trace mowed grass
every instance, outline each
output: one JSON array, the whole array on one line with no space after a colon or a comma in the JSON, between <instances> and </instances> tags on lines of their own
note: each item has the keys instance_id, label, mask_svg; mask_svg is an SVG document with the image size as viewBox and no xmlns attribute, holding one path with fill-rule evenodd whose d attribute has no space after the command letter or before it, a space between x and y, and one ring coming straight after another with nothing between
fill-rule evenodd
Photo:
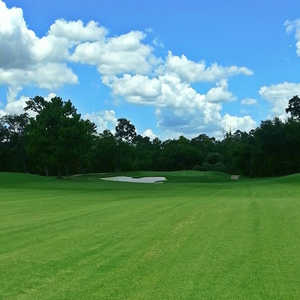
<instances>
[{"instance_id":1,"label":"mowed grass","mask_svg":"<svg viewBox=\"0 0 300 300\"><path fill-rule=\"evenodd\" d=\"M0 299L210 299L300 299L300 175L280 178L252 180L246 179L233 183L226 174L218 173L185 171L181 172L142 172L122 174L133 176L168 176L168 182L163 184L144 184L109 182L100 180L101 174L79 176L61 180L30 175L0 173Z\"/></svg>"}]
</instances>

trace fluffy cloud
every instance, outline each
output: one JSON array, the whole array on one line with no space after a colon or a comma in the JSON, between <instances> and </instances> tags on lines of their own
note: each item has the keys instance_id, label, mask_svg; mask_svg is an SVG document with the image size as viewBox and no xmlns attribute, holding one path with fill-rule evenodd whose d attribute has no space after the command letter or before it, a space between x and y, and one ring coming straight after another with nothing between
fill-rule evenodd
<instances>
[{"instance_id":1,"label":"fluffy cloud","mask_svg":"<svg viewBox=\"0 0 300 300\"><path fill-rule=\"evenodd\" d=\"M245 98L241 100L241 104L244 105L253 105L257 103L257 100L253 98Z\"/></svg>"},{"instance_id":2,"label":"fluffy cloud","mask_svg":"<svg viewBox=\"0 0 300 300\"><path fill-rule=\"evenodd\" d=\"M224 130L228 122L223 121L221 112L222 110L222 102L235 100L234 96L228 89L228 83L226 78L216 82L214 86L205 93L201 94L191 86L191 84L184 80L177 74L165 71L165 73L159 72L157 76L151 77L144 75L134 75L126 74L120 77L116 76L106 82L107 85L111 87L114 95L123 97L127 102L138 104L156 106L157 125L165 130L180 132L183 134L193 134L201 132L208 132L211 134L219 134ZM243 129L253 128L254 121L250 118L235 119L235 124L241 125ZM249 123L246 127L247 122Z\"/></svg>"},{"instance_id":3,"label":"fluffy cloud","mask_svg":"<svg viewBox=\"0 0 300 300\"><path fill-rule=\"evenodd\" d=\"M175 137L180 135L193 136L200 133L206 133L210 135L215 135L222 128L220 123L221 119L221 105L214 105L214 104L204 110L196 110L176 109L164 108L156 110L157 126L165 131L167 131L170 135Z\"/></svg>"},{"instance_id":4,"label":"fluffy cloud","mask_svg":"<svg viewBox=\"0 0 300 300\"><path fill-rule=\"evenodd\" d=\"M213 82L217 81L241 74L246 75L252 75L253 73L251 70L245 67L239 67L235 66L225 67L219 65L215 63L208 67L204 61L196 62L189 60L185 55L179 56L174 56L170 50L168 56L164 65L160 68L159 72L175 74L183 80L191 83L204 81L209 82Z\"/></svg>"},{"instance_id":5,"label":"fluffy cloud","mask_svg":"<svg viewBox=\"0 0 300 300\"><path fill-rule=\"evenodd\" d=\"M68 61L78 62L88 64L95 65L103 76L109 76L126 73L145 74L151 71L152 65L159 61L152 53L153 49L150 45L144 44L145 33L138 31L133 31L116 37L107 37L107 29L100 26L95 22L91 21L85 25L81 20L75 21L57 20L51 25L47 35L40 38L31 30L27 27L21 8L7 8L4 2L0 0L0 38L1 42L0 53L0 84L4 84L17 86L34 85L43 88L53 89L69 83L73 84L78 82L77 77L67 65Z\"/></svg>"},{"instance_id":6,"label":"fluffy cloud","mask_svg":"<svg viewBox=\"0 0 300 300\"><path fill-rule=\"evenodd\" d=\"M62 62L67 60L70 54L69 49L72 44L70 41L65 38L58 37L51 35L46 36L41 38L42 39L37 39L32 50L32 54L36 63Z\"/></svg>"},{"instance_id":7,"label":"fluffy cloud","mask_svg":"<svg viewBox=\"0 0 300 300\"><path fill-rule=\"evenodd\" d=\"M41 62L41 61L48 62L56 62L65 61L69 60L71 55L70 50L73 47L83 42L92 41L103 41L107 32L106 28L98 26L97 22L91 21L85 26L81 20L75 21L66 21L62 19L52 24L48 33L48 34L40 39L36 39L34 46L32 49L33 55L36 61Z\"/></svg>"},{"instance_id":8,"label":"fluffy cloud","mask_svg":"<svg viewBox=\"0 0 300 300\"><path fill-rule=\"evenodd\" d=\"M8 95L8 101L4 109L0 110L0 116L3 115L10 114L12 115L17 114L21 114L25 112L24 108L26 107L26 103L30 98L25 96L21 96L21 97L17 99L17 96L20 89L16 88L18 89L9 88ZM54 93L50 93L45 98L46 101L49 101L56 96ZM36 114L32 112L32 115Z\"/></svg>"},{"instance_id":9,"label":"fluffy cloud","mask_svg":"<svg viewBox=\"0 0 300 300\"><path fill-rule=\"evenodd\" d=\"M104 111L89 113L88 113L84 115L83 116L84 119L88 119L92 122L96 124L98 133L99 132L103 132L106 129L108 129L114 132L114 129L117 123L117 119L116 116L115 111L111 110L104 110Z\"/></svg>"},{"instance_id":10,"label":"fluffy cloud","mask_svg":"<svg viewBox=\"0 0 300 300\"><path fill-rule=\"evenodd\" d=\"M132 32L115 37L109 38L104 41L86 42L77 46L71 58L72 61L94 65L98 66L98 71L103 75L110 76L125 73L132 73L145 74L150 71L155 60L155 58L152 54L152 47L141 42L145 37L145 33L138 31L130 31Z\"/></svg>"},{"instance_id":11,"label":"fluffy cloud","mask_svg":"<svg viewBox=\"0 0 300 300\"><path fill-rule=\"evenodd\" d=\"M159 127L176 132L181 132L184 134L190 134L198 132L215 132L223 130L223 126L221 113L222 107L222 102L232 101L237 98L229 91L228 82L229 77L236 75L252 75L252 71L244 67L230 66L232 67L223 67L216 64L207 67L203 61L198 63L188 60L184 55L180 56L174 56L170 51L165 61L155 68L151 74L127 74L111 76L104 76L103 83L110 87L115 96L120 96L130 103L155 106L156 110L157 123ZM204 93L198 92L191 84L197 82L211 82L213 86L209 90Z\"/></svg>"},{"instance_id":12,"label":"fluffy cloud","mask_svg":"<svg viewBox=\"0 0 300 300\"><path fill-rule=\"evenodd\" d=\"M132 103L153 105L159 107L171 107L198 108L202 108L212 102L219 102L231 100L234 100L234 97L228 89L228 85L226 79L219 82L205 94L200 94L189 84L183 81L177 76L173 74L167 74L152 78L142 75L132 75L126 74L121 77L115 77L109 82L105 82L112 88L113 94L124 97L127 101Z\"/></svg>"},{"instance_id":13,"label":"fluffy cloud","mask_svg":"<svg viewBox=\"0 0 300 300\"><path fill-rule=\"evenodd\" d=\"M247 116L239 117L226 114L222 117L220 104L219 107L215 107L216 110L211 111L209 115L211 119L207 118L206 112L198 111L170 110L167 109L157 110L158 126L162 128L167 132L169 136L177 137L183 135L193 137L197 134L204 133L218 138L222 138L225 132L233 132L237 130L248 131L256 127L257 125L256 121L251 118L251 116Z\"/></svg>"},{"instance_id":14,"label":"fluffy cloud","mask_svg":"<svg viewBox=\"0 0 300 300\"><path fill-rule=\"evenodd\" d=\"M67 40L63 38L58 38L51 35L39 39L33 31L28 28L24 19L22 9L18 8L7 8L4 2L0 1L0 39L1 43L0 52L0 84L4 84L9 86L20 87L27 85L35 85L42 88L53 89L68 83L73 84L78 82L77 77L67 65L60 62L67 57L69 44Z\"/></svg>"},{"instance_id":15,"label":"fluffy cloud","mask_svg":"<svg viewBox=\"0 0 300 300\"><path fill-rule=\"evenodd\" d=\"M230 132L228 131L234 132L237 130L245 131L249 131L254 128L255 128L257 124L256 123L250 116L236 117L238 116L232 116L228 114L225 114L221 121L222 127L226 132Z\"/></svg>"},{"instance_id":16,"label":"fluffy cloud","mask_svg":"<svg viewBox=\"0 0 300 300\"><path fill-rule=\"evenodd\" d=\"M284 24L286 28L286 31L289 33L295 32L296 45L297 51L297 55L300 56L300 19L298 19L291 21L287 20Z\"/></svg>"},{"instance_id":17,"label":"fluffy cloud","mask_svg":"<svg viewBox=\"0 0 300 300\"><path fill-rule=\"evenodd\" d=\"M15 100L16 101L11 101L7 103L4 110L5 114L21 114L25 112L24 109L26 105L26 101L30 100L29 99L29 97L21 96L20 98Z\"/></svg>"},{"instance_id":18,"label":"fluffy cloud","mask_svg":"<svg viewBox=\"0 0 300 300\"><path fill-rule=\"evenodd\" d=\"M37 38L34 32L28 29L24 20L23 15L22 9L16 8L8 9L5 4L5 3L0 0L0 18L1 22L0 31L0 39L1 43L0 52L0 66L2 69L19 68L23 68L28 66L32 64L33 62L32 48Z\"/></svg>"},{"instance_id":19,"label":"fluffy cloud","mask_svg":"<svg viewBox=\"0 0 300 300\"><path fill-rule=\"evenodd\" d=\"M99 27L97 23L91 20L85 27L82 21L72 21L68 22L64 20L58 20L51 26L47 35L39 39L34 32L28 28L23 16L23 11L19 8L7 8L4 2L0 0L0 38L1 42L0 53L0 67L3 69L24 69L36 64L41 63L58 62L68 59L70 54L68 49L81 42L104 40L107 30L103 27Z\"/></svg>"},{"instance_id":20,"label":"fluffy cloud","mask_svg":"<svg viewBox=\"0 0 300 300\"><path fill-rule=\"evenodd\" d=\"M98 25L98 23L91 21L85 26L81 20L75 21L67 21L63 19L57 20L51 27L49 31L49 35L61 38L65 38L70 41L74 42L97 41L103 41L107 33L107 29Z\"/></svg>"},{"instance_id":21,"label":"fluffy cloud","mask_svg":"<svg viewBox=\"0 0 300 300\"><path fill-rule=\"evenodd\" d=\"M259 91L259 94L265 99L271 103L272 107L272 111L274 115L284 119L288 116L287 115L284 110L288 107L288 102L293 96L300 95L300 83L295 83L285 82L276 85L266 86L261 87Z\"/></svg>"},{"instance_id":22,"label":"fluffy cloud","mask_svg":"<svg viewBox=\"0 0 300 300\"><path fill-rule=\"evenodd\" d=\"M92 21L85 24L80 20L76 21L57 20L51 25L47 34L39 38L33 31L29 29L24 19L22 9L18 8L7 8L4 2L0 0L0 85L10 86L10 91L7 96L7 105L1 113L22 111L26 98L22 97L16 100L18 92L25 86L35 86L51 90L65 85L78 83L78 79L68 64L69 62L93 65L98 69L103 84L111 88L114 95L123 97L127 102L145 105L151 105L156 109L156 113L158 125L169 130L187 132L218 132L227 126L229 115L222 116L222 103L226 101L232 101L236 99L229 89L228 82L230 77L240 75L253 75L252 71L245 67L235 66L222 66L216 63L207 66L204 61L196 62L188 59L185 55L177 56L169 52L165 60L154 56L154 47L159 47L158 43L153 41L152 45L145 43L146 33L139 31L133 31L117 36L109 37L107 29ZM84 115L97 124L99 132L107 128L113 128L116 122L115 111L104 111ZM245 128L254 121L244 117L239 118L231 116L232 123L240 125ZM207 91L198 91L192 84L201 82L209 82L213 86Z\"/></svg>"},{"instance_id":23,"label":"fluffy cloud","mask_svg":"<svg viewBox=\"0 0 300 300\"><path fill-rule=\"evenodd\" d=\"M145 33L138 31L131 31L129 33L99 41L82 43L77 46L71 57L71 61L94 65L98 67L98 71L103 77L103 82L106 82L116 75L129 74L145 75L153 71L158 75L163 75L167 74L171 76L177 76L183 81L190 83L204 81L211 82L220 81L236 75L253 75L252 71L245 67L230 66L226 68L215 63L208 68L204 62L194 62L187 59L184 55L180 56L174 56L170 50L165 61L158 58L153 55L153 48L149 45L142 43L145 37Z\"/></svg>"},{"instance_id":24,"label":"fluffy cloud","mask_svg":"<svg viewBox=\"0 0 300 300\"><path fill-rule=\"evenodd\" d=\"M151 138L149 139L152 140L156 138L157 137L153 132L151 129L146 129L142 134L143 136Z\"/></svg>"},{"instance_id":25,"label":"fluffy cloud","mask_svg":"<svg viewBox=\"0 0 300 300\"><path fill-rule=\"evenodd\" d=\"M161 83L158 79L154 78L152 79L147 76L141 75L132 75L126 74L121 78L115 77L110 81L104 82L112 88L114 95L125 97L128 102L140 104L147 104L157 105L159 106L164 104L160 102L159 98L162 92L161 90L162 88Z\"/></svg>"},{"instance_id":26,"label":"fluffy cloud","mask_svg":"<svg viewBox=\"0 0 300 300\"><path fill-rule=\"evenodd\" d=\"M10 86L19 87L27 85L34 85L41 88L54 89L59 87L65 84L77 84L78 80L77 76L73 73L71 69L64 64L54 63L47 63L45 64L38 64L34 65L30 68L22 69L0 69L0 84L5 84Z\"/></svg>"},{"instance_id":27,"label":"fluffy cloud","mask_svg":"<svg viewBox=\"0 0 300 300\"><path fill-rule=\"evenodd\" d=\"M250 116L240 117L231 116L227 114L223 118L221 114L222 106L219 102L223 100L225 101L232 98L232 94L227 89L227 84L224 80L217 84L217 87L211 89L205 94L200 94L185 82L183 82L177 77L173 75L161 75L156 78L151 78L140 75L133 76L129 75L125 75L124 77L114 80L111 87L115 94L124 97L128 101L133 103L153 105L158 108L156 109L157 124L159 127L174 133L175 132L192 136L196 133L204 132L220 137L224 131L241 129L247 131L255 127L256 123Z\"/></svg>"},{"instance_id":28,"label":"fluffy cloud","mask_svg":"<svg viewBox=\"0 0 300 300\"><path fill-rule=\"evenodd\" d=\"M206 96L206 100L210 102L215 102L232 101L236 99L236 98L228 89L228 84L226 80L224 79L219 82L217 82L216 87L212 88L208 91Z\"/></svg>"}]
</instances>

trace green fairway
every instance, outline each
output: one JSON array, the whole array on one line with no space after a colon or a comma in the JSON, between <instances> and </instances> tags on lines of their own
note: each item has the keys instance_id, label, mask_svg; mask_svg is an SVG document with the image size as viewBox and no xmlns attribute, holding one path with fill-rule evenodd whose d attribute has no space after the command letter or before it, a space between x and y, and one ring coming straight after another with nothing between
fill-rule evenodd
<instances>
[{"instance_id":1,"label":"green fairway","mask_svg":"<svg viewBox=\"0 0 300 300\"><path fill-rule=\"evenodd\" d=\"M300 299L300 175L268 179L242 179L237 182L230 181L229 175L209 172L184 171L180 172L141 172L121 174L132 176L166 176L169 181L163 184L141 184L100 181L101 174L70 177L62 180L23 174L0 173L0 299L156 299Z\"/></svg>"}]
</instances>

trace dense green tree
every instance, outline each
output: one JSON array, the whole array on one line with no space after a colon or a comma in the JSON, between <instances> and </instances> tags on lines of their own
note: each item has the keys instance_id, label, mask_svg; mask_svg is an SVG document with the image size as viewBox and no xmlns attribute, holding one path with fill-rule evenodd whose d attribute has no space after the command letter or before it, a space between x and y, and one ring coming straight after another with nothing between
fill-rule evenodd
<instances>
[{"instance_id":1,"label":"dense green tree","mask_svg":"<svg viewBox=\"0 0 300 300\"><path fill-rule=\"evenodd\" d=\"M128 120L124 118L119 118L115 130L115 135L117 142L117 157L116 170L130 170L134 169L134 160L135 162L134 155L135 157L134 149L131 147L135 141L136 137L136 130L134 125Z\"/></svg>"},{"instance_id":2,"label":"dense green tree","mask_svg":"<svg viewBox=\"0 0 300 300\"><path fill-rule=\"evenodd\" d=\"M202 159L201 151L195 147L194 148L190 141L184 137L182 135L178 140L172 139L174 140L167 140L162 143L161 166L164 169L169 170L173 170L192 169L196 165L200 163Z\"/></svg>"},{"instance_id":3,"label":"dense green tree","mask_svg":"<svg viewBox=\"0 0 300 300\"><path fill-rule=\"evenodd\" d=\"M117 166L118 152L116 139L112 133L108 130L104 130L99 136L95 138L94 144L93 146L91 159L93 163L91 164L91 168L93 172L99 172L112 171L116 170Z\"/></svg>"},{"instance_id":4,"label":"dense green tree","mask_svg":"<svg viewBox=\"0 0 300 300\"><path fill-rule=\"evenodd\" d=\"M300 99L296 96L289 101L289 107L285 110L293 116L284 122L278 118L262 121L259 126L248 133L240 131L226 133L224 138L220 140L201 134L191 139L181 136L176 139L161 141L156 137L152 142L149 138L137 134L134 126L128 119L118 119L115 136L108 130L96 135L95 125L89 121L82 119L80 115L70 101L63 102L61 98L55 97L48 101L41 97L36 97L28 101L26 109L31 117L26 114L14 116L5 116L0 119L0 171L13 171L30 172L57 175L85 172L103 172L119 170L178 170L187 169L225 171L232 174L243 174L249 176L276 176L300 172Z\"/></svg>"},{"instance_id":5,"label":"dense green tree","mask_svg":"<svg viewBox=\"0 0 300 300\"><path fill-rule=\"evenodd\" d=\"M3 116L0 120L0 142L2 146L0 150L0 156L3 156L3 164L7 164L9 160L9 165L8 169L11 171L18 171L27 172L27 157L25 151L25 141L24 134L25 128L29 122L29 118L27 114L21 114L19 115L7 115Z\"/></svg>"},{"instance_id":6,"label":"dense green tree","mask_svg":"<svg viewBox=\"0 0 300 300\"><path fill-rule=\"evenodd\" d=\"M128 120L124 118L119 118L118 121L116 128L115 127L116 132L115 134L116 138L120 140L125 142L132 143L135 141L136 135L136 130L134 125Z\"/></svg>"},{"instance_id":7,"label":"dense green tree","mask_svg":"<svg viewBox=\"0 0 300 300\"><path fill-rule=\"evenodd\" d=\"M47 175L53 172L60 177L63 173L68 174L71 172L82 171L87 167L91 147L93 142L96 126L88 120L81 119L81 115L77 113L76 109L69 100L65 102L60 97L55 97L48 101L41 97L35 97L26 102L27 106L24 110L36 112L36 117L30 118L30 122L26 129L26 149L32 159L34 160L39 172L43 171Z\"/></svg>"},{"instance_id":8,"label":"dense green tree","mask_svg":"<svg viewBox=\"0 0 300 300\"><path fill-rule=\"evenodd\" d=\"M9 156L8 133L8 130L6 126L5 127L4 119L2 118L0 118L0 171L11 171L11 166Z\"/></svg>"},{"instance_id":9,"label":"dense green tree","mask_svg":"<svg viewBox=\"0 0 300 300\"><path fill-rule=\"evenodd\" d=\"M298 96L294 96L293 98L289 100L288 107L286 108L286 112L291 114L291 116L293 119L300 120L300 98Z\"/></svg>"},{"instance_id":10,"label":"dense green tree","mask_svg":"<svg viewBox=\"0 0 300 300\"><path fill-rule=\"evenodd\" d=\"M137 135L134 142L135 152L135 156L134 169L141 170L149 170L153 169L153 151L152 144L149 137L144 137L140 135Z\"/></svg>"}]
</instances>

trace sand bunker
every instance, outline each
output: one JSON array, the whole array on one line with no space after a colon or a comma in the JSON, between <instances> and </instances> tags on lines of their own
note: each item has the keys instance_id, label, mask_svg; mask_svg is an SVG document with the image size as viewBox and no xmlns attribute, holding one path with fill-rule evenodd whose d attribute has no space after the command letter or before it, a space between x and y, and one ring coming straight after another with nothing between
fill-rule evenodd
<instances>
[{"instance_id":1,"label":"sand bunker","mask_svg":"<svg viewBox=\"0 0 300 300\"><path fill-rule=\"evenodd\" d=\"M147 177L135 178L124 176L115 176L117 177L112 177L100 178L103 180L114 181L125 182L142 183L162 183L163 181L167 181L165 177Z\"/></svg>"}]
</instances>

